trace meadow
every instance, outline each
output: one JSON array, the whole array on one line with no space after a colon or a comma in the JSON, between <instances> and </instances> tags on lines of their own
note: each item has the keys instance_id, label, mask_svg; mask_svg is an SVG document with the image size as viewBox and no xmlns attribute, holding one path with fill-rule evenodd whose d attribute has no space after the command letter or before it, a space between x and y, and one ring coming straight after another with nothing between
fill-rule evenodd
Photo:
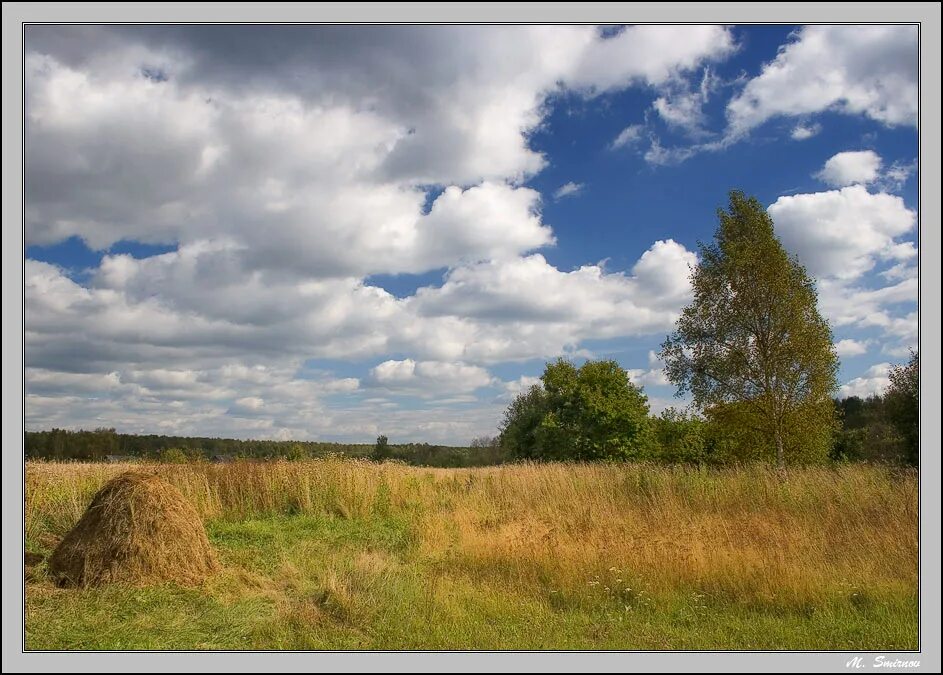
<instances>
[{"instance_id":1,"label":"meadow","mask_svg":"<svg viewBox=\"0 0 943 675\"><path fill-rule=\"evenodd\" d=\"M168 464L125 464L26 462L26 649L723 649L908 650L917 648L918 483L916 470L859 464L777 470L761 465L718 469L640 464L521 464L469 469L433 469L347 459L298 461ZM80 517L95 492L110 478L131 468L155 471L179 488L201 515L224 568L200 586L59 588L47 577L44 559Z\"/></svg>"}]
</instances>

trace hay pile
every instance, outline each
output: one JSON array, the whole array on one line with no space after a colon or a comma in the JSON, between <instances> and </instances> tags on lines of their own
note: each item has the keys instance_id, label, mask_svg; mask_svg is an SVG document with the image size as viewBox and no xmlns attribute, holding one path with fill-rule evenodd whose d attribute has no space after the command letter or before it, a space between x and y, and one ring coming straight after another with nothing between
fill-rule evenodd
<instances>
[{"instance_id":1,"label":"hay pile","mask_svg":"<svg viewBox=\"0 0 943 675\"><path fill-rule=\"evenodd\" d=\"M117 476L101 488L80 520L56 548L48 562L48 570L60 586L94 586L115 582L137 585L170 581L188 585L199 583L219 567L215 554L209 543L203 524L196 510L174 486L152 474L130 471Z\"/></svg>"}]
</instances>

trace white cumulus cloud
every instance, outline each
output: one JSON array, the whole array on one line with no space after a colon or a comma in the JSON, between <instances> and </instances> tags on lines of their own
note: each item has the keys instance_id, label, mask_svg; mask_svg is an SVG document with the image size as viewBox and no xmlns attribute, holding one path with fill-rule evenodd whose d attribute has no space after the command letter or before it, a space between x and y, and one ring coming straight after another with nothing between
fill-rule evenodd
<instances>
[{"instance_id":1,"label":"white cumulus cloud","mask_svg":"<svg viewBox=\"0 0 943 675\"><path fill-rule=\"evenodd\" d=\"M871 269L878 259L895 259L910 255L908 247L900 248L896 239L913 231L916 224L916 213L908 208L900 197L882 193L872 193L859 184L835 190L779 197L768 209L776 228L777 233L787 248L798 255L801 262L817 277L855 278Z\"/></svg>"},{"instance_id":2,"label":"white cumulus cloud","mask_svg":"<svg viewBox=\"0 0 943 675\"><path fill-rule=\"evenodd\" d=\"M790 43L781 48L775 59L764 67L727 106L728 134L737 138L771 118L778 116L804 116L828 110L863 115L888 125L916 125L918 100L917 80L918 70L917 26L913 25L813 25L799 29Z\"/></svg>"},{"instance_id":3,"label":"white cumulus cloud","mask_svg":"<svg viewBox=\"0 0 943 675\"><path fill-rule=\"evenodd\" d=\"M868 350L868 346L867 342L853 339L842 339L835 343L835 351L839 357L854 356L865 354Z\"/></svg>"},{"instance_id":4,"label":"white cumulus cloud","mask_svg":"<svg viewBox=\"0 0 943 675\"><path fill-rule=\"evenodd\" d=\"M848 151L838 153L827 160L824 166L815 176L829 185L835 187L843 187L855 184L867 184L873 182L878 178L882 163L881 157L871 150L863 151Z\"/></svg>"},{"instance_id":5,"label":"white cumulus cloud","mask_svg":"<svg viewBox=\"0 0 943 675\"><path fill-rule=\"evenodd\" d=\"M401 360L387 360L372 369L370 380L364 384L369 387L381 388L391 393L412 394L427 398L439 396L443 393L469 393L481 388L495 383L495 379L484 368L460 363L450 363L430 361L416 361L411 358Z\"/></svg>"},{"instance_id":6,"label":"white cumulus cloud","mask_svg":"<svg viewBox=\"0 0 943 675\"><path fill-rule=\"evenodd\" d=\"M854 396L865 398L874 395L881 395L890 383L889 373L891 367L889 363L880 363L871 367L861 376L851 379L839 388L839 397L844 398Z\"/></svg>"}]
</instances>

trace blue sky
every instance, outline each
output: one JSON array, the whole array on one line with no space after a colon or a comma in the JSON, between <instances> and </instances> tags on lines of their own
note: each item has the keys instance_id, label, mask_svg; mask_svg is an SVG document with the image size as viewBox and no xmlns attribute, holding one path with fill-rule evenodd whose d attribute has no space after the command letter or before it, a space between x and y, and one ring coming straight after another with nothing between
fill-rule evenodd
<instances>
[{"instance_id":1,"label":"blue sky","mask_svg":"<svg viewBox=\"0 0 943 675\"><path fill-rule=\"evenodd\" d=\"M916 345L917 133L916 29L908 26L638 26L604 32L593 27L260 28L244 27L30 27L27 31L27 249L27 428L112 426L127 432L370 441L381 432L396 441L463 442L494 432L509 398L534 381L550 358L616 358L647 391L654 411L678 404L654 354L688 298L687 268L696 261L697 241L709 241L729 189L742 189L768 205L781 238L819 280L820 307L832 324L841 361L841 395L877 393L887 384L887 369Z\"/></svg>"}]
</instances>

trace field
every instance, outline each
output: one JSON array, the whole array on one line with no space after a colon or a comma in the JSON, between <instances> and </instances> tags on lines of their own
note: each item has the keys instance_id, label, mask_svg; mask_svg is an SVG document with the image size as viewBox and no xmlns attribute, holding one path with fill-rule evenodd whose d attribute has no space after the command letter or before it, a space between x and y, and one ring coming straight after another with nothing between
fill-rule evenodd
<instances>
[{"instance_id":1,"label":"field","mask_svg":"<svg viewBox=\"0 0 943 675\"><path fill-rule=\"evenodd\" d=\"M46 576L44 558L81 515L94 493L106 480L132 465L28 462L26 472L26 647L34 649L794 649L901 650L917 648L917 472L864 465L790 470L785 474L760 466L720 470L629 465L517 465L478 469L421 469L396 464L327 459L295 462L147 465L179 487L200 512L225 569L200 587L111 587L83 590L57 588Z\"/></svg>"}]
</instances>

